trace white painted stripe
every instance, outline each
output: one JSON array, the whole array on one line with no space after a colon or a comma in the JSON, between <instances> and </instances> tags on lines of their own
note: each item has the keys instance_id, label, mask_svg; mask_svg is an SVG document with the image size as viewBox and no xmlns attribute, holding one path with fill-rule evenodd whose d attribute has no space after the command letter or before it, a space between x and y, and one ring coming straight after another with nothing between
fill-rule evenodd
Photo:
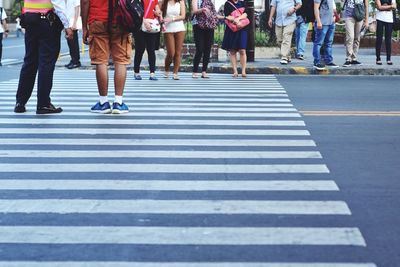
<instances>
[{"instance_id":1,"label":"white painted stripe","mask_svg":"<svg viewBox=\"0 0 400 267\"><path fill-rule=\"evenodd\" d=\"M108 135L112 134L119 135L170 135L221 135L228 136L234 135L275 136L308 136L311 134L306 130L252 130L246 129L242 130L230 129L100 129L64 128L45 128L41 127L36 129L28 128L0 128L0 134L19 134L23 135L28 134L66 134L64 135L72 134L95 135L101 134L102 135Z\"/></svg>"},{"instance_id":2,"label":"white painted stripe","mask_svg":"<svg viewBox=\"0 0 400 267\"><path fill-rule=\"evenodd\" d=\"M254 107L258 108L269 107L292 107L293 105L289 103L202 103L191 101L187 101L185 102L164 102L166 103L150 102L146 103L144 102L136 102L131 104L135 107L130 107L133 109L138 106L145 106L149 107L158 106L166 107L171 106L190 106L194 110L198 110L204 107L242 107L249 108ZM81 106L85 108L89 108L95 104L99 100L95 100L86 102L78 101L72 101L68 102L66 101L62 103L62 106ZM8 105L11 106L15 105L15 100L9 101L4 101L0 100L0 104ZM31 100L31 103L35 103L35 101ZM130 103L127 102L128 106Z\"/></svg>"},{"instance_id":3,"label":"white painted stripe","mask_svg":"<svg viewBox=\"0 0 400 267\"><path fill-rule=\"evenodd\" d=\"M185 92L171 93L165 92L147 93L143 93L135 91L134 93L130 94L126 94L125 97L129 99L130 95L134 96L135 98L142 97L151 97L151 96L166 97L246 97L288 97L287 93L273 93L269 92L259 93L248 93L244 94L234 93L227 93L223 94L215 93L211 94L203 93L202 94L198 93L191 93L189 94ZM88 93L80 91L74 92L73 91L61 93L59 90L57 93L52 94L52 97L60 98L69 96L74 97L78 97L87 96L91 98L95 95L92 93ZM3 91L4 92L0 92L0 96L7 96L11 94Z\"/></svg>"},{"instance_id":4,"label":"white painted stripe","mask_svg":"<svg viewBox=\"0 0 400 267\"><path fill-rule=\"evenodd\" d=\"M32 180L22 179L6 180L2 179L0 182L0 190L144 190L167 191L340 191L337 185L334 181L328 180L269 180L265 181L251 180L226 180L222 181L218 180L57 180L53 179L49 180Z\"/></svg>"},{"instance_id":5,"label":"white painted stripe","mask_svg":"<svg viewBox=\"0 0 400 267\"><path fill-rule=\"evenodd\" d=\"M67 261L63 262L57 261L36 262L22 261L4 261L0 263L0 267L378 267L373 263L325 263L305 262L299 263L293 262L289 263L281 262L126 262L120 261L116 262L108 261L104 262L96 261L90 261L86 262L78 261Z\"/></svg>"},{"instance_id":6,"label":"white painted stripe","mask_svg":"<svg viewBox=\"0 0 400 267\"><path fill-rule=\"evenodd\" d=\"M168 110L163 111L165 112L137 112L135 107L130 113L123 115L126 117L183 117L187 118L194 117L217 117L222 118L226 117L228 118L232 117L247 118L255 117L264 118L298 118L302 116L298 113L211 113L195 112L177 113L167 112ZM62 113L56 115L61 117L74 115L75 116L95 116L108 117L112 116L115 118L115 114L96 114L90 112L90 107L79 108L75 107L76 108L69 108ZM7 111L0 111L0 115L10 115L10 109L11 108L7 107ZM17 116L21 117L33 115L29 113L18 114L14 114ZM77 112L73 112L70 110L80 110ZM15 120L15 116L13 117Z\"/></svg>"},{"instance_id":7,"label":"white painted stripe","mask_svg":"<svg viewBox=\"0 0 400 267\"><path fill-rule=\"evenodd\" d=\"M345 202L339 201L258 201L236 200L220 201L222 200L116 200L58 199L29 199L27 200L0 200L0 213L55 213L60 214L83 213L93 214L102 213L117 214L115 213L130 214L136 213L151 214L279 214L302 215L352 215Z\"/></svg>"},{"instance_id":8,"label":"white painted stripe","mask_svg":"<svg viewBox=\"0 0 400 267\"><path fill-rule=\"evenodd\" d=\"M286 98L270 98L266 97L250 98L214 98L211 96L208 98L198 98L176 97L130 97L124 96L124 102L145 101L190 101L195 102L202 101L206 101L210 103L215 102L255 102L290 102L290 100ZM58 96L56 101L77 101L77 97L70 97ZM2 100L15 100L15 96L4 96ZM30 100L36 102L36 97L32 97ZM95 99L95 96L92 98Z\"/></svg>"},{"instance_id":9,"label":"white painted stripe","mask_svg":"<svg viewBox=\"0 0 400 267\"><path fill-rule=\"evenodd\" d=\"M44 226L0 226L0 243L22 244L139 244L170 245L297 245L320 245L367 246L358 228L304 228L300 227L286 228L272 227L268 228L220 227L108 227L66 227Z\"/></svg>"},{"instance_id":10,"label":"white painted stripe","mask_svg":"<svg viewBox=\"0 0 400 267\"><path fill-rule=\"evenodd\" d=\"M325 164L279 164L271 165L267 164L261 165L255 165L238 164L234 165L208 164L46 164L42 163L40 164L0 164L0 170L3 172L29 172L27 173L36 172L72 172L115 172L116 169L121 173L227 173L243 173L247 174L266 173L330 173Z\"/></svg>"},{"instance_id":11,"label":"white painted stripe","mask_svg":"<svg viewBox=\"0 0 400 267\"><path fill-rule=\"evenodd\" d=\"M302 116L298 113L208 113L198 112L174 113L165 111L163 112L136 112L135 107L134 110L127 114L124 114L125 117L154 117L152 116L161 117L210 117L229 118L234 117L245 118L249 118L253 117L256 118L299 118ZM82 116L100 117L111 116L116 117L112 114L97 114L91 113L89 107L85 107L83 108L75 108L75 110L85 110L78 112L72 112L73 109L69 108L62 113L56 115L59 117L75 115ZM29 113L14 114L21 117L33 115ZM6 111L0 112L0 115L10 115L10 110Z\"/></svg>"},{"instance_id":12,"label":"white painted stripe","mask_svg":"<svg viewBox=\"0 0 400 267\"><path fill-rule=\"evenodd\" d=\"M130 125L198 125L205 126L209 125L214 126L282 126L305 126L304 122L300 120L293 121L293 120L222 120L185 119L154 119L150 120L142 119L110 119L104 120L103 116L99 116L98 119L90 118L92 119L83 119L79 118L69 119L56 118L52 117L46 120L40 119L25 118L22 120L16 120L15 118L5 119L0 119L0 124L11 124L15 125L19 124L58 125Z\"/></svg>"},{"instance_id":13,"label":"white painted stripe","mask_svg":"<svg viewBox=\"0 0 400 267\"><path fill-rule=\"evenodd\" d=\"M128 150L121 153L114 153L112 158L196 158L219 159L318 159L322 158L321 154L316 151L203 151L155 150ZM50 150L0 150L0 158L15 158L24 157L41 158L45 157L54 158L106 158L110 156L110 152L109 149L100 151L101 150Z\"/></svg>"},{"instance_id":14,"label":"white painted stripe","mask_svg":"<svg viewBox=\"0 0 400 267\"><path fill-rule=\"evenodd\" d=\"M136 88L132 91L127 92L128 95L145 94L162 94L160 95L175 93L191 95L193 93L197 94L202 93L207 93L207 95L213 95L225 93L229 95L243 94L247 95L252 94L256 94L261 95L265 94L274 93L287 94L285 90L277 88L257 89L250 89L246 90L242 88L244 90L240 90L220 89L205 89L203 86L198 89L194 88L191 85L190 89L176 89L178 88L170 89L166 88L162 86L158 87L148 87L140 89L141 88ZM77 95L82 95L93 96L93 91L85 90L81 88L71 88L67 86L58 86L55 92L51 92L54 97L60 94ZM1 90L0 95L6 95L15 94L15 89L10 89L8 85L3 87L0 83L0 88ZM17 84L14 85L17 86Z\"/></svg>"},{"instance_id":15,"label":"white painted stripe","mask_svg":"<svg viewBox=\"0 0 400 267\"><path fill-rule=\"evenodd\" d=\"M15 138L10 139L4 138L0 138L0 145L91 145L114 146L117 144L122 144L126 146L130 145L133 146L203 146L218 146L251 147L255 146L260 147L266 146L277 147L303 147L301 146L310 147L315 147L316 145L313 140L265 140L225 139L219 140L221 139L118 139L111 138L105 139L65 139L67 138L59 139L52 139L46 138L42 139L38 138Z\"/></svg>"}]
</instances>

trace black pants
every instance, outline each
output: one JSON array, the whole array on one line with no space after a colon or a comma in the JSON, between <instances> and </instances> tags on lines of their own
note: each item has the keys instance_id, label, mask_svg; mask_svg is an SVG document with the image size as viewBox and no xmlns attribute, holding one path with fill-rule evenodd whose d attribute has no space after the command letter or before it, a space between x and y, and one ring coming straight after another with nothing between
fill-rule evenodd
<instances>
[{"instance_id":1,"label":"black pants","mask_svg":"<svg viewBox=\"0 0 400 267\"><path fill-rule=\"evenodd\" d=\"M196 51L193 62L193 72L198 72L199 64L202 57L202 70L204 73L207 69L210 57L211 49L213 43L214 37L214 29L202 29L196 25L193 25L193 33L195 42L196 50Z\"/></svg>"},{"instance_id":2,"label":"black pants","mask_svg":"<svg viewBox=\"0 0 400 267\"><path fill-rule=\"evenodd\" d=\"M74 30L73 33L73 39L69 40L67 40L68 45L71 58L71 62L74 64L76 64L80 63L80 56L79 45L78 30Z\"/></svg>"},{"instance_id":3,"label":"black pants","mask_svg":"<svg viewBox=\"0 0 400 267\"><path fill-rule=\"evenodd\" d=\"M26 26L25 43L25 55L23 65L21 69L18 88L16 96L16 102L24 105L27 103L32 93L35 81L36 75L38 73L37 106L38 107L47 106L50 102L50 94L53 82L53 75L57 59L60 49L60 39L62 26L58 23L53 23L51 26L47 19L37 19L39 20Z\"/></svg>"},{"instance_id":4,"label":"black pants","mask_svg":"<svg viewBox=\"0 0 400 267\"><path fill-rule=\"evenodd\" d=\"M2 50L3 44L2 46L3 37L3 33L0 33L0 62L1 64L2 56Z\"/></svg>"},{"instance_id":5,"label":"black pants","mask_svg":"<svg viewBox=\"0 0 400 267\"><path fill-rule=\"evenodd\" d=\"M383 36L383 31L385 31L385 39L386 57L387 61L391 61L391 43L393 27L393 23L389 23L378 20L377 21L376 42L376 59L380 61L380 55L382 42Z\"/></svg>"},{"instance_id":6,"label":"black pants","mask_svg":"<svg viewBox=\"0 0 400 267\"><path fill-rule=\"evenodd\" d=\"M156 58L155 53L156 46L158 42L157 38L159 38L159 33L147 33L140 30L139 31L134 33L135 46L134 65L134 72L139 74L140 70L140 66L145 49L146 49L148 56L148 60L150 69L150 73L154 73L155 71Z\"/></svg>"}]
</instances>

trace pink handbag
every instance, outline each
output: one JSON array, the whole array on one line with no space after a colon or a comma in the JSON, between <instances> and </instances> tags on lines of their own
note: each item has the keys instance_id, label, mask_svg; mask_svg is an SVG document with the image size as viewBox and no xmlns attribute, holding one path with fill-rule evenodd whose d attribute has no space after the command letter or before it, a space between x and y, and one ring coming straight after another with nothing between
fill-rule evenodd
<instances>
[{"instance_id":1,"label":"pink handbag","mask_svg":"<svg viewBox=\"0 0 400 267\"><path fill-rule=\"evenodd\" d=\"M240 30L250 24L250 22L248 18L245 18L240 20L239 24L234 24L233 22L229 21L226 18L225 21L226 25L234 32L236 32ZM245 9L244 7L239 8L239 9L228 0L227 2L231 4L235 9L230 15L236 18L240 16L244 13Z\"/></svg>"}]
</instances>

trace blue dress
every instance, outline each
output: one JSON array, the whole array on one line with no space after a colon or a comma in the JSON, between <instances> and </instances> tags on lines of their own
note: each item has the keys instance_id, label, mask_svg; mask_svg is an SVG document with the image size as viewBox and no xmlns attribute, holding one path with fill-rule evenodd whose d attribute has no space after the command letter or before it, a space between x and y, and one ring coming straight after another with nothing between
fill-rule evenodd
<instances>
[{"instance_id":1,"label":"blue dress","mask_svg":"<svg viewBox=\"0 0 400 267\"><path fill-rule=\"evenodd\" d=\"M248 36L247 32L248 30L248 26L236 32L233 32L230 28L225 25L225 30L223 39L222 44L222 49L227 50L229 50L228 51L233 49L237 50L242 49L246 49L247 47L247 42ZM228 16L235 10L232 5L227 2L229 1L238 8L244 7L244 1L239 1L236 3L230 0L227 0L224 6L224 16Z\"/></svg>"}]
</instances>

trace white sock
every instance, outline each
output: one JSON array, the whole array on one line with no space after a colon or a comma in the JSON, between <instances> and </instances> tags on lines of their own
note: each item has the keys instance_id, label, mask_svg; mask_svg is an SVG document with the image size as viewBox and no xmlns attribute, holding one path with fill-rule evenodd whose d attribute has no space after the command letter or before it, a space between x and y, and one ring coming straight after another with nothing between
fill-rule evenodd
<instances>
[{"instance_id":1,"label":"white sock","mask_svg":"<svg viewBox=\"0 0 400 267\"><path fill-rule=\"evenodd\" d=\"M122 98L124 97L116 95L115 96L115 102L116 102L120 104L122 104Z\"/></svg>"},{"instance_id":2,"label":"white sock","mask_svg":"<svg viewBox=\"0 0 400 267\"><path fill-rule=\"evenodd\" d=\"M107 102L108 102L108 96L100 96L100 104L102 105Z\"/></svg>"}]
</instances>

